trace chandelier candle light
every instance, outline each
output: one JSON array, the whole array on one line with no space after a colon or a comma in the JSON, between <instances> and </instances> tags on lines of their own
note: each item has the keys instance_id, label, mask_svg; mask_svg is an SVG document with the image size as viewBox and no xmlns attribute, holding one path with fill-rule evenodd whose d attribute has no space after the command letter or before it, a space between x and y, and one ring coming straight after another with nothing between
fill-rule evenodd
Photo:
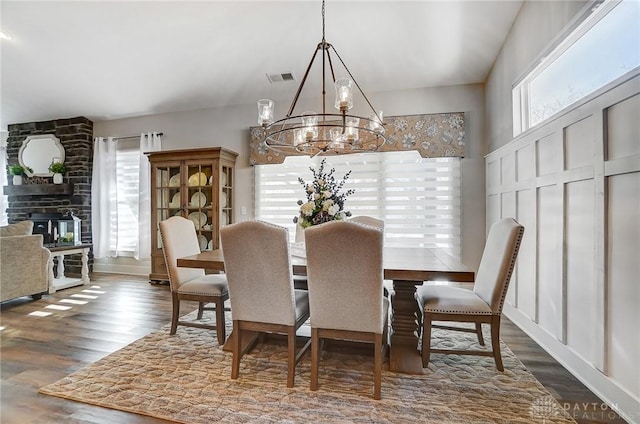
<instances>
[{"instance_id":1,"label":"chandelier candle light","mask_svg":"<svg viewBox=\"0 0 640 424\"><path fill-rule=\"evenodd\" d=\"M387 141L384 135L383 112L374 108L334 47L325 41L325 2L322 1L322 40L317 46L287 113L284 119L274 120L274 101L267 99L258 100L258 122L263 128L265 145L276 152L314 155L345 154L372 151L376 151ZM294 115L295 107L319 50L322 57L322 113L304 112L300 115ZM371 114L368 118L347 114L353 107L354 86L358 89L371 110ZM335 88L335 107L340 113L326 113L326 92L325 85L327 65ZM331 51L337 57L350 78L336 79L332 60ZM370 136L364 141L360 136L360 131L364 131Z\"/></svg>"}]
</instances>

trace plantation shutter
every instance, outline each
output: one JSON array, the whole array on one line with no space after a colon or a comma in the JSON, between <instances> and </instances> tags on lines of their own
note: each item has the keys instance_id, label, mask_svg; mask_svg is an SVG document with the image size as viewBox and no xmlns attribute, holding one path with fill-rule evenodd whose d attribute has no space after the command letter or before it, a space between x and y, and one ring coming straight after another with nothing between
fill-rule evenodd
<instances>
[{"instance_id":1,"label":"plantation shutter","mask_svg":"<svg viewBox=\"0 0 640 424\"><path fill-rule=\"evenodd\" d=\"M336 178L340 179L351 169L351 174L344 189L354 189L355 193L347 198L344 208L355 216L366 215L385 220L385 246L443 248L456 257L460 255L460 158L422 158L415 151L401 152L367 153L326 157L327 163L324 169L336 168ZM298 181L299 176L309 183L313 177L308 167L318 168L321 157L291 156L281 164L255 165L255 218L287 227L293 240L295 232L293 217L298 215L299 207L296 201L305 199L303 188Z\"/></svg>"}]
</instances>

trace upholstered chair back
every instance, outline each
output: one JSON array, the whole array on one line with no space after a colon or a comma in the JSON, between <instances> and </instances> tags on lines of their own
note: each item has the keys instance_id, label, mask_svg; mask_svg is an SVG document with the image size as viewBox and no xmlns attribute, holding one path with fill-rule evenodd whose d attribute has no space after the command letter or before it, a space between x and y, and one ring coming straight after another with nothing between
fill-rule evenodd
<instances>
[{"instance_id":1,"label":"upholstered chair back","mask_svg":"<svg viewBox=\"0 0 640 424\"><path fill-rule=\"evenodd\" d=\"M205 275L204 269L195 268L185 268L177 266L177 258L201 253L195 229L194 223L186 218L174 216L159 223L164 256L167 267L172 292L176 291L183 283Z\"/></svg>"},{"instance_id":2,"label":"upholstered chair back","mask_svg":"<svg viewBox=\"0 0 640 424\"><path fill-rule=\"evenodd\" d=\"M231 307L234 320L251 321L287 325L296 325L295 298L290 255L288 229L261 221L245 221L221 228L221 240L229 289Z\"/></svg>"},{"instance_id":3,"label":"upholstered chair back","mask_svg":"<svg viewBox=\"0 0 640 424\"><path fill-rule=\"evenodd\" d=\"M318 328L377 333L382 334L385 321L383 302L383 233L381 229L347 221L335 221L316 226L305 229L311 326Z\"/></svg>"},{"instance_id":4,"label":"upholstered chair back","mask_svg":"<svg viewBox=\"0 0 640 424\"><path fill-rule=\"evenodd\" d=\"M355 216L349 219L348 221L350 222L354 222L375 227L380 229L384 229L384 222L383 220L368 216Z\"/></svg>"},{"instance_id":5,"label":"upholstered chair back","mask_svg":"<svg viewBox=\"0 0 640 424\"><path fill-rule=\"evenodd\" d=\"M509 282L515 265L520 244L525 228L512 218L505 218L491 225L480 264L476 277L473 291L491 307L493 314L501 313Z\"/></svg>"}]
</instances>

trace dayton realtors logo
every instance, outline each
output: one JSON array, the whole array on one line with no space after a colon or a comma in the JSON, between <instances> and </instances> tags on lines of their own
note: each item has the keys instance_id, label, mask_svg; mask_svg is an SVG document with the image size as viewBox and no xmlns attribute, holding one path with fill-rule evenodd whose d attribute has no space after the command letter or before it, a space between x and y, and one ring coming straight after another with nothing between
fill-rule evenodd
<instances>
[{"instance_id":1,"label":"dayton realtors logo","mask_svg":"<svg viewBox=\"0 0 640 424\"><path fill-rule=\"evenodd\" d=\"M545 423L549 419L560 417L571 417L575 419L600 421L605 420L613 420L619 417L615 410L617 406L611 407L605 403L587 402L557 401L551 396L543 396L534 401L530 408L530 414L532 418L540 419L540 423Z\"/></svg>"},{"instance_id":2,"label":"dayton realtors logo","mask_svg":"<svg viewBox=\"0 0 640 424\"><path fill-rule=\"evenodd\" d=\"M551 396L543 396L534 401L530 408L530 413L531 417L541 419L541 423L545 423L547 419L549 419L564 415L562 409L556 400Z\"/></svg>"}]
</instances>

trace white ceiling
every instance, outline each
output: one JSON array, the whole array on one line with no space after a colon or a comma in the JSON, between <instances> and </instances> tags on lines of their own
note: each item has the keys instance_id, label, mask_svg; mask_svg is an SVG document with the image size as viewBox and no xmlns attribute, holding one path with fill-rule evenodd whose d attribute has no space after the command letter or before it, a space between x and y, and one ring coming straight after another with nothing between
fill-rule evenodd
<instances>
[{"instance_id":1,"label":"white ceiling","mask_svg":"<svg viewBox=\"0 0 640 424\"><path fill-rule=\"evenodd\" d=\"M83 115L95 121L143 115L251 103L264 97L289 102L322 35L321 1L202 1L198 2L170 1L115 2L109 1L4 1L0 2L0 28L14 37L11 41L1 40L1 105L0 128L6 128L7 124L63 118ZM326 5L326 40L334 45L365 93L380 91L484 82L522 3L518 1L351 1L329 0ZM265 73L293 72L299 80L292 83L269 84ZM319 80L321 67L318 61L308 83ZM320 89L306 85L303 97L318 94ZM335 63L337 77L345 75Z\"/></svg>"}]
</instances>

